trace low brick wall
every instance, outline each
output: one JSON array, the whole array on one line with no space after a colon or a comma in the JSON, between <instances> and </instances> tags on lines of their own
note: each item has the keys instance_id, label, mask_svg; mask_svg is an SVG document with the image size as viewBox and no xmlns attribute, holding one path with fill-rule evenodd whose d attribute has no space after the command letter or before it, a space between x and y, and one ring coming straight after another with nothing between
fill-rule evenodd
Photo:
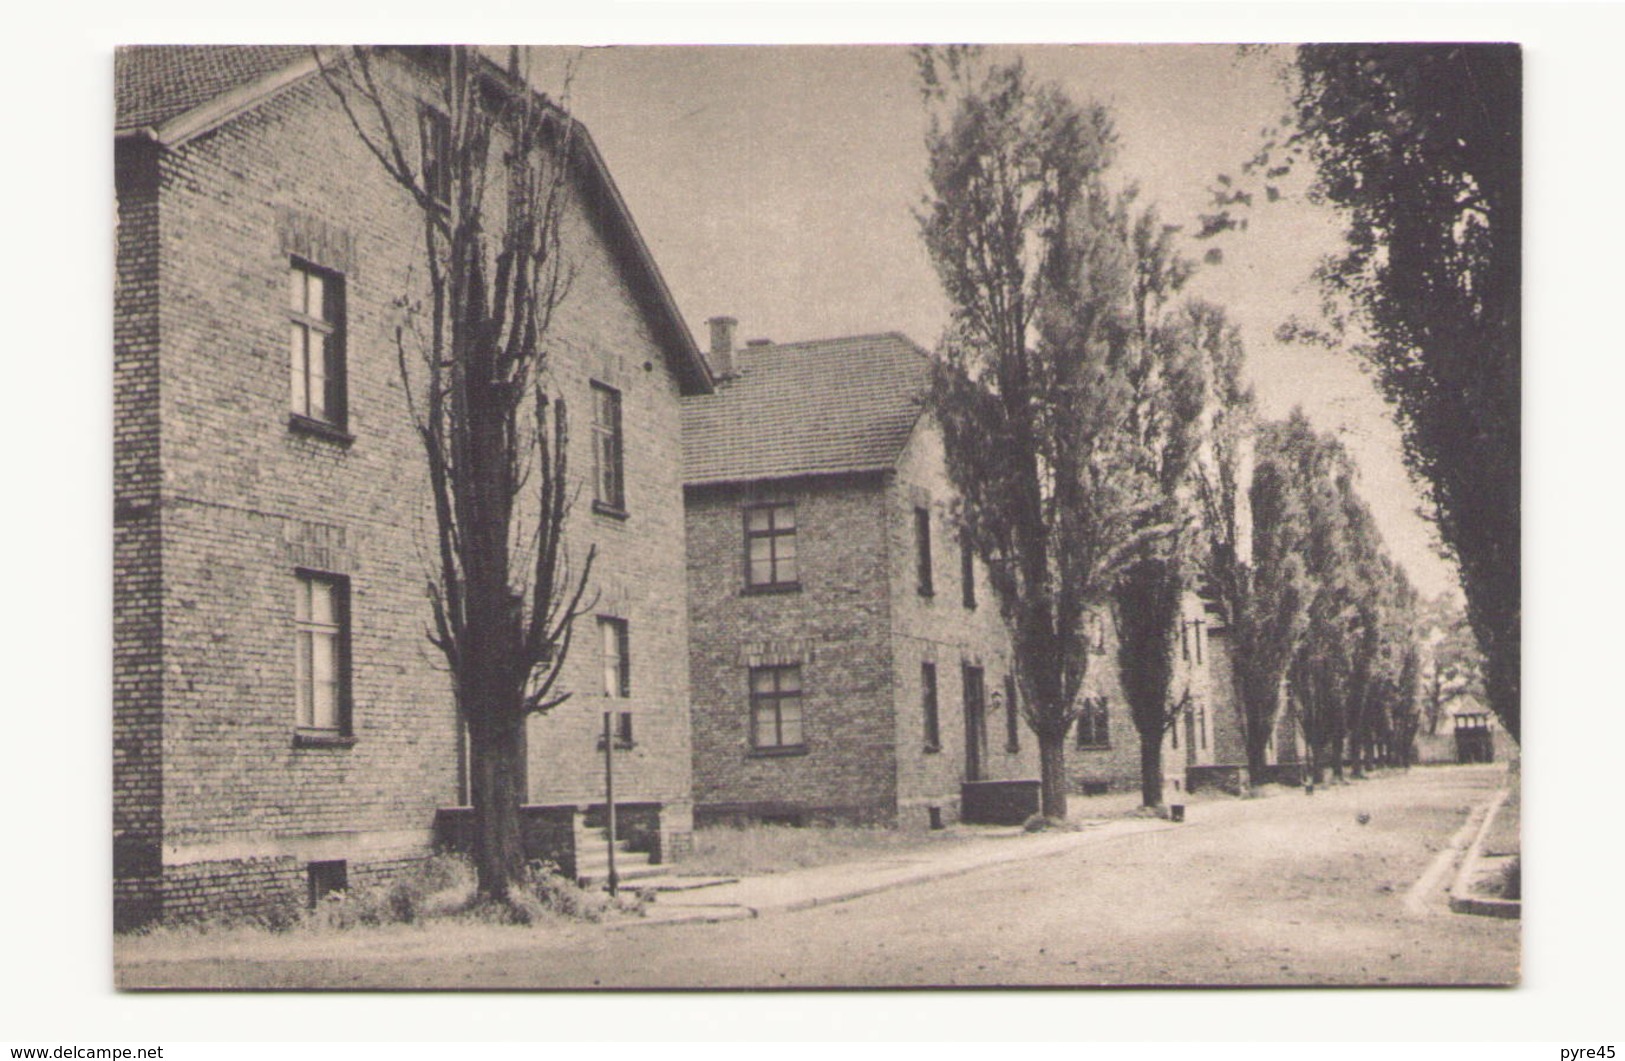
<instances>
[{"instance_id":1,"label":"low brick wall","mask_svg":"<svg viewBox=\"0 0 1625 1061\"><path fill-rule=\"evenodd\" d=\"M1268 764L1253 782L1257 784L1274 784L1290 786L1298 786L1304 784L1305 766L1300 763Z\"/></svg>"},{"instance_id":2,"label":"low brick wall","mask_svg":"<svg viewBox=\"0 0 1625 1061\"><path fill-rule=\"evenodd\" d=\"M298 857L274 857L203 862L164 867L156 905L147 919L172 924L209 919L255 919L274 928L291 923L308 908L311 896L308 862ZM420 865L429 852L418 855L361 861L347 861L345 875L348 889L385 884ZM134 927L132 923L114 926L119 929Z\"/></svg>"},{"instance_id":3,"label":"low brick wall","mask_svg":"<svg viewBox=\"0 0 1625 1061\"><path fill-rule=\"evenodd\" d=\"M961 821L972 824L1019 825L1040 810L1040 782L1036 780L968 782L961 786Z\"/></svg>"},{"instance_id":4,"label":"low brick wall","mask_svg":"<svg viewBox=\"0 0 1625 1061\"><path fill-rule=\"evenodd\" d=\"M1236 764L1218 764L1186 767L1186 787L1188 792L1194 793L1209 789L1217 789L1235 796L1244 796L1250 791L1249 772L1247 766Z\"/></svg>"},{"instance_id":5,"label":"low brick wall","mask_svg":"<svg viewBox=\"0 0 1625 1061\"><path fill-rule=\"evenodd\" d=\"M281 857L196 863L164 868L162 891L162 917L167 924L219 917L260 917L273 926L293 921L308 904L309 892L306 863L298 859Z\"/></svg>"},{"instance_id":6,"label":"low brick wall","mask_svg":"<svg viewBox=\"0 0 1625 1061\"><path fill-rule=\"evenodd\" d=\"M696 805L693 812L695 828L738 827L760 823L793 826L853 825L875 827L890 827L896 824L896 816L872 805L837 806L788 801L763 801L716 802Z\"/></svg>"},{"instance_id":7,"label":"low brick wall","mask_svg":"<svg viewBox=\"0 0 1625 1061\"><path fill-rule=\"evenodd\" d=\"M553 863L562 875L572 877L576 874L575 821L577 809L574 805L528 805L520 807L520 826L525 858ZM436 810L434 833L437 846L466 854L472 852L474 845L474 822L473 809L469 807L443 807Z\"/></svg>"}]
</instances>

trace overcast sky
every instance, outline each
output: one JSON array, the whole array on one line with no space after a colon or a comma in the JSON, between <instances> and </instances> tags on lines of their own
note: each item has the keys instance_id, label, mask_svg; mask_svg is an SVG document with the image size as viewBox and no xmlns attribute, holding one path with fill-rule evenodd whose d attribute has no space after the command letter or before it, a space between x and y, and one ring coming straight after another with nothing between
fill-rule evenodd
<instances>
[{"instance_id":1,"label":"overcast sky","mask_svg":"<svg viewBox=\"0 0 1625 1061\"><path fill-rule=\"evenodd\" d=\"M801 47L713 46L537 50L536 81L555 92L564 58L576 58L570 105L592 131L683 312L703 346L708 316L738 317L741 339L801 340L894 329L932 347L945 324L947 307L911 217L924 192L924 115L908 52L895 46ZM1250 367L1266 415L1281 416L1300 403L1320 428L1340 432L1362 467L1362 486L1394 554L1429 596L1454 584L1454 573L1437 558L1399 455L1397 434L1367 376L1347 357L1275 343L1273 329L1290 314L1312 312L1316 301L1308 277L1318 258L1338 247L1338 219L1296 196L1256 212L1247 234L1228 239L1224 264L1204 269L1190 290L1226 305L1247 339ZM1050 46L1020 48L1035 76L1060 82L1077 100L1096 99L1110 106L1121 138L1118 168L1167 219L1193 230L1214 175L1235 169L1257 146L1259 129L1278 120L1287 107L1276 55L1239 59L1230 46ZM1193 258L1207 248L1192 242Z\"/></svg>"}]
</instances>

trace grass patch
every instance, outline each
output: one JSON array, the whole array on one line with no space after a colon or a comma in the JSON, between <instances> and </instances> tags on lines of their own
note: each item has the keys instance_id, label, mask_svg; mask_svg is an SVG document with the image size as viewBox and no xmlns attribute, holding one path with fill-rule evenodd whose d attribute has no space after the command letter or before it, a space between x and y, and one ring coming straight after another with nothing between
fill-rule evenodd
<instances>
[{"instance_id":1,"label":"grass patch","mask_svg":"<svg viewBox=\"0 0 1625 1061\"><path fill-rule=\"evenodd\" d=\"M551 921L600 921L619 916L641 916L649 898L635 889L625 889L614 899L602 891L580 888L574 881L558 874L552 865L536 863L529 868L524 886L504 904L479 899L474 869L466 855L437 854L387 882L358 885L326 896L312 908L292 899L251 914L211 918L175 924L150 925L121 935L130 940L145 939L157 943L185 943L210 937L223 941L272 937L318 937L360 929L435 924L504 925L536 925Z\"/></svg>"},{"instance_id":2,"label":"grass patch","mask_svg":"<svg viewBox=\"0 0 1625 1061\"><path fill-rule=\"evenodd\" d=\"M1512 900L1521 900L1521 867L1519 858L1513 858L1509 864L1503 869L1499 889L1501 898Z\"/></svg>"},{"instance_id":3,"label":"grass patch","mask_svg":"<svg viewBox=\"0 0 1625 1061\"><path fill-rule=\"evenodd\" d=\"M925 832L906 831L886 828L830 825L801 827L761 824L742 826L717 826L695 830L692 852L676 867L685 874L741 876L773 873L938 848L968 838L956 829Z\"/></svg>"},{"instance_id":4,"label":"grass patch","mask_svg":"<svg viewBox=\"0 0 1625 1061\"><path fill-rule=\"evenodd\" d=\"M1517 778L1513 778L1512 792L1499 809L1485 837L1482 852L1485 857L1498 857L1515 856L1521 853L1521 793Z\"/></svg>"}]
</instances>

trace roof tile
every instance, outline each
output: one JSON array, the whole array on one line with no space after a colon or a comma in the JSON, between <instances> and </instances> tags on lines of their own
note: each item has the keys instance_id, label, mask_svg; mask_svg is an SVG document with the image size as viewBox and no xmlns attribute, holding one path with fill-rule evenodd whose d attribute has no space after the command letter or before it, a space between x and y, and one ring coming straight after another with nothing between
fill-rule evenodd
<instances>
[{"instance_id":1,"label":"roof tile","mask_svg":"<svg viewBox=\"0 0 1625 1061\"><path fill-rule=\"evenodd\" d=\"M307 45L145 45L119 47L115 53L115 127L121 129L158 125L234 89L246 86L311 54Z\"/></svg>"},{"instance_id":2,"label":"roof tile","mask_svg":"<svg viewBox=\"0 0 1625 1061\"><path fill-rule=\"evenodd\" d=\"M895 464L921 411L930 371L930 356L901 334L890 333L766 346L748 346L734 353L737 376L719 383L715 393L683 400L683 439L686 483L697 484L888 469Z\"/></svg>"}]
</instances>

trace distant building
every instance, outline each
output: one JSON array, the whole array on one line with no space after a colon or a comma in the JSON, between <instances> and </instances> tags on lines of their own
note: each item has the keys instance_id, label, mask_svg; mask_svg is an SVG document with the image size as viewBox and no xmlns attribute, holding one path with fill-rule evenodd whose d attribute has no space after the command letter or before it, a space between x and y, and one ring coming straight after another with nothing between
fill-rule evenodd
<instances>
[{"instance_id":1,"label":"distant building","mask_svg":"<svg viewBox=\"0 0 1625 1061\"><path fill-rule=\"evenodd\" d=\"M1435 734L1420 733L1416 739L1416 762L1421 764L1505 762L1516 757L1516 746L1492 712L1476 697L1470 694L1459 694L1445 703L1441 712L1442 723Z\"/></svg>"},{"instance_id":2,"label":"distant building","mask_svg":"<svg viewBox=\"0 0 1625 1061\"><path fill-rule=\"evenodd\" d=\"M1194 592L1185 594L1175 638L1174 669L1169 691L1171 700L1187 702L1163 738L1162 758L1166 798L1209 787L1241 792L1247 785L1245 745L1242 738L1233 676L1229 632L1221 609ZM1091 628L1095 654L1084 684L1080 713L1067 754L1067 767L1072 790L1087 794L1138 788L1140 784L1140 739L1118 679L1118 638L1111 610L1099 613Z\"/></svg>"},{"instance_id":3,"label":"distant building","mask_svg":"<svg viewBox=\"0 0 1625 1061\"><path fill-rule=\"evenodd\" d=\"M690 616L695 815L697 821L835 821L922 826L959 817L965 800L1006 810L1036 795L1037 742L1022 718L1007 635L980 563L959 541L939 433L921 407L930 369L927 354L897 333L735 348L733 319L712 320L711 368L719 380L715 393L683 399Z\"/></svg>"},{"instance_id":4,"label":"distant building","mask_svg":"<svg viewBox=\"0 0 1625 1061\"><path fill-rule=\"evenodd\" d=\"M433 534L421 446L414 436L397 365L395 304L421 276L421 214L362 145L306 47L122 48L115 57L117 238L114 319L114 891L118 924L295 902L392 872L430 851L437 817L462 805L467 791L455 710L443 659L426 640L425 555ZM565 679L575 698L529 727L529 799L569 836L601 793L600 713L613 711L626 747L618 760L617 793L637 806L648 847L680 847L691 829L687 610L685 606L678 397L710 390L706 368L593 144L584 132L564 230L575 279L550 338L552 385L574 411L570 465L583 482L567 533L577 554L596 543L597 613L578 628ZM415 49L388 49L378 61L385 94L415 153L420 128L434 128L435 70Z\"/></svg>"}]
</instances>

